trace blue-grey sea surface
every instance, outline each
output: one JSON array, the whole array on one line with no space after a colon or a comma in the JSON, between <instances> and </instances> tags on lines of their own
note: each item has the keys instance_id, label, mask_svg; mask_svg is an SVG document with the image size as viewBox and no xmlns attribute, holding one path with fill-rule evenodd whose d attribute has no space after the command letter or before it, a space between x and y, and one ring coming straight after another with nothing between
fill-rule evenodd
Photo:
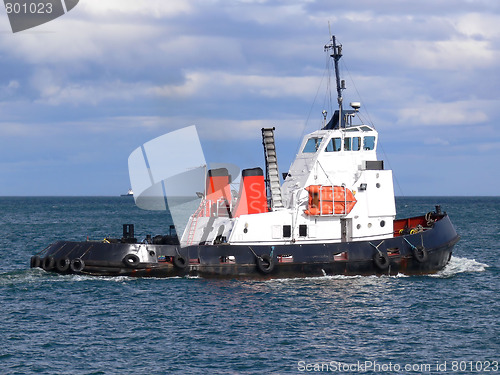
<instances>
[{"instance_id":1,"label":"blue-grey sea surface","mask_svg":"<svg viewBox=\"0 0 500 375\"><path fill-rule=\"evenodd\" d=\"M288 279L267 281L207 280L196 278L159 279L118 277L63 276L29 268L29 257L58 239L81 240L121 236L122 223L134 223L137 237L167 233L171 221L166 212L142 211L135 206L132 197L1 197L0 202L0 374L238 374L364 373L411 374L477 373L499 374L500 348L500 197L413 197L397 198L398 216L419 215L432 210L437 203L449 214L461 238L447 267L436 275L412 277L329 277Z\"/></svg>"}]
</instances>

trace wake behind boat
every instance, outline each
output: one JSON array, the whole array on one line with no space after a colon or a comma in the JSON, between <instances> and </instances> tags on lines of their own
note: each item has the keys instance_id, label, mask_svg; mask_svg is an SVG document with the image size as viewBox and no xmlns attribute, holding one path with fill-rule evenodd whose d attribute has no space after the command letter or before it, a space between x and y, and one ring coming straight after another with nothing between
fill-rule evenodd
<instances>
[{"instance_id":1,"label":"wake behind boat","mask_svg":"<svg viewBox=\"0 0 500 375\"><path fill-rule=\"evenodd\" d=\"M328 122L325 111L321 128L305 136L295 159L281 184L274 138L274 128L263 128L262 133L266 170L251 168L242 171L239 192L233 192L230 185L233 177L226 167L206 170L204 193L197 192L201 200L188 222L179 241L175 234L151 236L139 243L134 236L134 225L124 224L122 238L80 242L58 241L31 258L31 267L40 267L48 271L97 275L117 275L166 277L179 276L200 276L206 278L276 278L336 275L429 274L441 270L449 261L454 246L459 238L447 214L437 205L434 211L420 216L395 220L396 212L392 174L377 157L378 133L374 127L363 123L359 118L360 103L353 102L350 109L344 109L342 91L345 87L339 77L338 62L342 56L342 49L333 36L326 48L333 60L336 75L338 108Z\"/></svg>"}]
</instances>

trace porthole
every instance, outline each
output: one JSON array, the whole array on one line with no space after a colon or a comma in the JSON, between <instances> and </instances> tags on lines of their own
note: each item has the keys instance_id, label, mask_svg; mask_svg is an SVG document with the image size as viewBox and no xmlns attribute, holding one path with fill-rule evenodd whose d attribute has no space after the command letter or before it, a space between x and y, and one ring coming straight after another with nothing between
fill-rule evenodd
<instances>
[{"instance_id":1,"label":"porthole","mask_svg":"<svg viewBox=\"0 0 500 375\"><path fill-rule=\"evenodd\" d=\"M377 183L376 186L378 188L380 188L381 184L380 186L380 183Z\"/></svg>"},{"instance_id":2,"label":"porthole","mask_svg":"<svg viewBox=\"0 0 500 375\"><path fill-rule=\"evenodd\" d=\"M380 226L383 227L385 226L385 222L383 219L380 223Z\"/></svg>"},{"instance_id":3,"label":"porthole","mask_svg":"<svg viewBox=\"0 0 500 375\"><path fill-rule=\"evenodd\" d=\"M359 230L361 228L361 224L357 224L356 228Z\"/></svg>"},{"instance_id":4,"label":"porthole","mask_svg":"<svg viewBox=\"0 0 500 375\"><path fill-rule=\"evenodd\" d=\"M368 223L368 228L371 228L372 227L372 223Z\"/></svg>"}]
</instances>

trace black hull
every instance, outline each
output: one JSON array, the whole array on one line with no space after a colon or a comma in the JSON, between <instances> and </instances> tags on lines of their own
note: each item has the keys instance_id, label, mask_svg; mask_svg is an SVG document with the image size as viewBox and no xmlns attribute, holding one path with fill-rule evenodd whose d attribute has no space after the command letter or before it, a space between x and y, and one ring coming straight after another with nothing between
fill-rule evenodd
<instances>
[{"instance_id":1,"label":"black hull","mask_svg":"<svg viewBox=\"0 0 500 375\"><path fill-rule=\"evenodd\" d=\"M434 224L432 228L419 233L404 235L382 240L337 243L270 245L204 245L183 247L172 245L137 244L129 243L79 242L61 241L55 242L31 259L31 267L39 267L49 271L61 273L73 273L104 276L167 277L235 278L258 279L304 277L311 277L329 275L396 275L400 273L410 275L430 274L435 273L445 267L451 257L453 248L459 238L447 215L442 215Z\"/></svg>"}]
</instances>

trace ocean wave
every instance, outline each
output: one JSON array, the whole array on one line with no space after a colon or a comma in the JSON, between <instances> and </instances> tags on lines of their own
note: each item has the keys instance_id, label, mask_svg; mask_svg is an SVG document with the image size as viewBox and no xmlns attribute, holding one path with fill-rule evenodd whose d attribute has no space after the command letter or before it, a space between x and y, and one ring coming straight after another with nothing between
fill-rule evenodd
<instances>
[{"instance_id":1,"label":"ocean wave","mask_svg":"<svg viewBox=\"0 0 500 375\"><path fill-rule=\"evenodd\" d=\"M62 275L45 271L39 268L35 268L31 269L18 270L2 273L0 275L0 286L19 284L30 284L34 283L38 284L45 283L75 282L88 281L103 281L122 282L137 279L126 276L98 276L75 274Z\"/></svg>"},{"instance_id":2,"label":"ocean wave","mask_svg":"<svg viewBox=\"0 0 500 375\"><path fill-rule=\"evenodd\" d=\"M23 269L21 270L14 270L2 273L0 273L0 286L14 285L17 284L24 283L28 284L33 283L38 283L46 272L40 269Z\"/></svg>"},{"instance_id":3,"label":"ocean wave","mask_svg":"<svg viewBox=\"0 0 500 375\"><path fill-rule=\"evenodd\" d=\"M0 274L0 286L10 285L24 283L47 283L92 281L125 282L135 281L139 278L127 276L99 276L76 274L63 275L50 273L38 268L34 269L30 269L16 270ZM429 277L442 278L449 278L462 273L483 272L490 266L472 259L452 256L445 268L435 274L428 275ZM373 275L366 276L356 275L327 275L311 277L277 278L266 280L263 282L280 283L292 282L300 280L307 280L311 281L318 280L346 280L376 278L407 278L411 276L400 273L396 275L383 275L379 276ZM176 276L168 279L204 279L199 276L192 276L180 277ZM157 279L164 280L164 278L158 278L154 277L148 279Z\"/></svg>"},{"instance_id":4,"label":"ocean wave","mask_svg":"<svg viewBox=\"0 0 500 375\"><path fill-rule=\"evenodd\" d=\"M464 258L460 257L452 256L448 264L440 271L433 275L430 275L431 277L446 278L452 277L458 274L464 273L477 272L484 272L489 265L479 262L474 259Z\"/></svg>"},{"instance_id":5,"label":"ocean wave","mask_svg":"<svg viewBox=\"0 0 500 375\"><path fill-rule=\"evenodd\" d=\"M350 276L346 275L322 275L324 276L300 277L276 278L266 280L262 280L262 282L267 283L284 283L305 280L309 281L320 280L349 280L370 277L378 277L376 276L368 276L354 275Z\"/></svg>"},{"instance_id":6,"label":"ocean wave","mask_svg":"<svg viewBox=\"0 0 500 375\"><path fill-rule=\"evenodd\" d=\"M282 278L274 278L266 280L262 280L262 282L267 283L285 283L299 281L313 281L336 280L354 280L358 279L363 280L372 280L388 279L407 278L412 277L401 273L394 275L337 275L310 276L304 277Z\"/></svg>"}]
</instances>

